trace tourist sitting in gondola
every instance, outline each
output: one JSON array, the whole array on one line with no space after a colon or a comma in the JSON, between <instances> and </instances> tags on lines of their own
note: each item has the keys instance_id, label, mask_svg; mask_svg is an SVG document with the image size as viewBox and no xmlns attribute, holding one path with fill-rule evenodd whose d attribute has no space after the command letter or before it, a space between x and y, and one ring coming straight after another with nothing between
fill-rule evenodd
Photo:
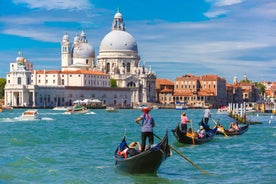
<instances>
[{"instance_id":1,"label":"tourist sitting in gondola","mask_svg":"<svg viewBox=\"0 0 276 184\"><path fill-rule=\"evenodd\" d=\"M129 156L133 156L139 154L141 151L141 146L139 142L132 142L131 144L130 142L129 148L127 152Z\"/></svg>"},{"instance_id":2,"label":"tourist sitting in gondola","mask_svg":"<svg viewBox=\"0 0 276 184\"><path fill-rule=\"evenodd\" d=\"M197 132L198 134L198 138L203 138L207 135L206 134L205 130L203 126L200 126L200 128Z\"/></svg>"},{"instance_id":3,"label":"tourist sitting in gondola","mask_svg":"<svg viewBox=\"0 0 276 184\"><path fill-rule=\"evenodd\" d=\"M130 146L128 146L124 149L122 151L118 151L118 155L120 156L124 156L122 157L127 158L129 155L130 157L138 154L141 152L141 146L139 142L133 142L128 145Z\"/></svg>"},{"instance_id":4,"label":"tourist sitting in gondola","mask_svg":"<svg viewBox=\"0 0 276 184\"><path fill-rule=\"evenodd\" d=\"M204 123L204 119L203 118L199 124L200 126L204 126L202 127L207 131L211 130L208 124Z\"/></svg>"},{"instance_id":5,"label":"tourist sitting in gondola","mask_svg":"<svg viewBox=\"0 0 276 184\"><path fill-rule=\"evenodd\" d=\"M229 131L230 132L239 131L240 129L240 127L237 122L232 122L230 125L228 132Z\"/></svg>"}]
</instances>

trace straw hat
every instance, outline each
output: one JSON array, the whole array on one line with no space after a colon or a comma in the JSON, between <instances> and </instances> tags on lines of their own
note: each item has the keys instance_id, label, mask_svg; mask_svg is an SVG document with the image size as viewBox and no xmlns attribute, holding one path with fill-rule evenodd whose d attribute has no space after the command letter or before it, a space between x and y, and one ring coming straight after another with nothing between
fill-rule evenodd
<instances>
[{"instance_id":1,"label":"straw hat","mask_svg":"<svg viewBox=\"0 0 276 184\"><path fill-rule=\"evenodd\" d=\"M132 142L129 144L129 148L136 148L137 143L136 142Z\"/></svg>"}]
</instances>

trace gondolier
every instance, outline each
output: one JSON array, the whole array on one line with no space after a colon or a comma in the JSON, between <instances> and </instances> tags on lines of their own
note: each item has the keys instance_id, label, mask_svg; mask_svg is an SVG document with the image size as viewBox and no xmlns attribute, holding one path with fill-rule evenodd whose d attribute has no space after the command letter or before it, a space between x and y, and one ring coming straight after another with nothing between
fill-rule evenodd
<instances>
[{"instance_id":1,"label":"gondolier","mask_svg":"<svg viewBox=\"0 0 276 184\"><path fill-rule=\"evenodd\" d=\"M208 108L204 110L204 120L205 124L208 124L209 118L211 118L211 114L210 107L208 107Z\"/></svg>"},{"instance_id":2,"label":"gondolier","mask_svg":"<svg viewBox=\"0 0 276 184\"><path fill-rule=\"evenodd\" d=\"M150 109L148 107L144 107L142 110L143 114L139 117L136 119L136 123L139 124L139 121L142 120L142 122L141 127L142 125L141 134L141 141L142 139L141 151L144 151L145 149L146 144L146 140L148 137L149 145L153 145L154 141L153 128L155 125L155 123L153 117L149 115Z\"/></svg>"},{"instance_id":3,"label":"gondolier","mask_svg":"<svg viewBox=\"0 0 276 184\"><path fill-rule=\"evenodd\" d=\"M183 132L187 132L187 123L190 122L188 119L187 115L186 117L186 112L184 112L182 113L180 119L181 117L181 128Z\"/></svg>"}]
</instances>

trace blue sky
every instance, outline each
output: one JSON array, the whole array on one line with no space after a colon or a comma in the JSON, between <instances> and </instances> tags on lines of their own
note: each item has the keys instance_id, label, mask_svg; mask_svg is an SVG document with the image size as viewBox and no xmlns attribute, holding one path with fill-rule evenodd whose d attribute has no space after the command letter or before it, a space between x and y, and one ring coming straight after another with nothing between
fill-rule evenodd
<instances>
[{"instance_id":1,"label":"blue sky","mask_svg":"<svg viewBox=\"0 0 276 184\"><path fill-rule=\"evenodd\" d=\"M24 57L34 64L34 69L60 69L61 62L60 55L60 44L63 34L67 32L72 42L76 33L80 33L83 28L86 32L88 41L94 48L97 56L102 38L111 30L112 18L119 8L124 18L127 31L136 39L141 60L156 73L158 78L168 78L172 80L179 76L189 73L196 75L215 74L226 78L228 83L232 83L233 77L237 76L240 81L245 73L251 81L276 81L276 2L272 0L177 0L166 1L154 0L149 1L143 0L136 1L130 0L50 0L45 1L37 0L12 0L8 1L1 1L0 12L0 77L4 77L9 70L9 65L18 55L18 51L22 52Z\"/></svg>"}]
</instances>

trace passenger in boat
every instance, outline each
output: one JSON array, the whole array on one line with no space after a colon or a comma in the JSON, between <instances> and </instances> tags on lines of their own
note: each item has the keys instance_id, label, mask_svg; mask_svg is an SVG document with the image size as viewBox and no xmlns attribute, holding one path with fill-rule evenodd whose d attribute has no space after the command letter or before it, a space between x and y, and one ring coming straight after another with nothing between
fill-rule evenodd
<instances>
[{"instance_id":1,"label":"passenger in boat","mask_svg":"<svg viewBox=\"0 0 276 184\"><path fill-rule=\"evenodd\" d=\"M229 131L231 132L235 131L239 131L240 129L240 127L237 122L233 122L230 124Z\"/></svg>"},{"instance_id":2,"label":"passenger in boat","mask_svg":"<svg viewBox=\"0 0 276 184\"><path fill-rule=\"evenodd\" d=\"M183 112L181 115L181 129L184 133L187 132L187 123L190 122L188 119L187 115L186 117L186 112Z\"/></svg>"},{"instance_id":3,"label":"passenger in boat","mask_svg":"<svg viewBox=\"0 0 276 184\"><path fill-rule=\"evenodd\" d=\"M209 118L211 118L211 114L210 107L208 107L208 108L204 110L204 118L205 124L208 124Z\"/></svg>"},{"instance_id":4,"label":"passenger in boat","mask_svg":"<svg viewBox=\"0 0 276 184\"><path fill-rule=\"evenodd\" d=\"M211 130L209 125L205 123L203 118L202 118L200 123L198 124L201 126L203 126L206 131L207 131Z\"/></svg>"},{"instance_id":5,"label":"passenger in boat","mask_svg":"<svg viewBox=\"0 0 276 184\"><path fill-rule=\"evenodd\" d=\"M126 146L126 148L121 151L118 151L118 155L121 156L125 157L123 158L128 158L130 155L130 157L138 154L141 153L141 146L139 142L133 142L128 145L130 146Z\"/></svg>"},{"instance_id":6,"label":"passenger in boat","mask_svg":"<svg viewBox=\"0 0 276 184\"><path fill-rule=\"evenodd\" d=\"M198 134L198 138L204 138L206 134L205 130L203 126L200 126L200 128L197 132Z\"/></svg>"},{"instance_id":7,"label":"passenger in boat","mask_svg":"<svg viewBox=\"0 0 276 184\"><path fill-rule=\"evenodd\" d=\"M139 142L133 142L129 144L129 148L128 148L127 152L129 156L133 156L139 154L141 151L141 146Z\"/></svg>"},{"instance_id":8,"label":"passenger in boat","mask_svg":"<svg viewBox=\"0 0 276 184\"><path fill-rule=\"evenodd\" d=\"M142 123L141 125L142 127L141 132L141 136L142 142L141 151L144 151L145 149L146 144L146 140L148 137L149 145L153 145L154 141L153 130L154 125L155 127L155 122L153 117L149 115L150 109L148 107L144 107L142 110L143 114L136 119L136 123L140 125L139 123L142 119Z\"/></svg>"}]
</instances>

